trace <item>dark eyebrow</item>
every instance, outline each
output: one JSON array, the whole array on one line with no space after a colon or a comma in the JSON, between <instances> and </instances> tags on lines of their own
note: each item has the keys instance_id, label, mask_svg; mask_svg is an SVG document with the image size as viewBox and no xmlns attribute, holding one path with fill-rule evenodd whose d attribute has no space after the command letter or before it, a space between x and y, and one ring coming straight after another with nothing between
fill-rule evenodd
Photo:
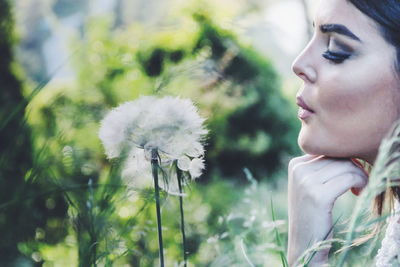
<instances>
[{"instance_id":1,"label":"dark eyebrow","mask_svg":"<svg viewBox=\"0 0 400 267\"><path fill-rule=\"evenodd\" d=\"M344 35L354 40L361 42L360 38L358 37L353 33L345 26L341 24L324 24L319 27L322 33L334 32L340 34Z\"/></svg>"}]
</instances>

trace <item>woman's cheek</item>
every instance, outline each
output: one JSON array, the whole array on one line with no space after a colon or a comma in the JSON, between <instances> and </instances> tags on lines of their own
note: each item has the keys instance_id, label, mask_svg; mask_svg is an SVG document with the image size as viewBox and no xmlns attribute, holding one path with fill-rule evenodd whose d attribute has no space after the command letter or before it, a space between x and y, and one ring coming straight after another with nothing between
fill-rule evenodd
<instances>
[{"instance_id":1,"label":"woman's cheek","mask_svg":"<svg viewBox=\"0 0 400 267\"><path fill-rule=\"evenodd\" d=\"M342 86L338 83L333 86L324 88L324 90L320 92L320 96L319 98L320 102L323 112L331 114L334 118L341 117L349 115L353 115L356 113L359 106L362 106L362 96L354 90L351 90L351 88L348 88L347 85Z\"/></svg>"},{"instance_id":2,"label":"woman's cheek","mask_svg":"<svg viewBox=\"0 0 400 267\"><path fill-rule=\"evenodd\" d=\"M320 83L321 87L318 92L319 96L318 99L323 110L331 114L334 118L344 120L348 116L353 118L357 118L357 114L366 112L376 99L376 94L377 80L374 76L369 79L365 77L365 72L358 70L349 70L345 68L340 71L336 70L331 70L331 72L326 74L326 79Z\"/></svg>"}]
</instances>

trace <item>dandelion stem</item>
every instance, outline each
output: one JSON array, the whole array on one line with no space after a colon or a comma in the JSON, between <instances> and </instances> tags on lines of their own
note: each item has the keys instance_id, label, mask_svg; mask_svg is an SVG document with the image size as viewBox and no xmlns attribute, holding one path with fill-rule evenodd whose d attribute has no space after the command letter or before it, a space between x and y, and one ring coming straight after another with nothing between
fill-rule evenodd
<instances>
[{"instance_id":1,"label":"dandelion stem","mask_svg":"<svg viewBox=\"0 0 400 267\"><path fill-rule=\"evenodd\" d=\"M162 228L161 218L160 205L159 187L158 182L158 156L157 149L152 149L151 152L151 159L152 171L154 182L155 191L156 209L157 219L158 235L159 247L160 267L164 267L164 258L163 249Z\"/></svg>"},{"instance_id":2,"label":"dandelion stem","mask_svg":"<svg viewBox=\"0 0 400 267\"><path fill-rule=\"evenodd\" d=\"M185 227L184 218L183 203L183 199L182 192L183 194L182 185L182 171L176 166L177 173L177 177L179 190L180 196L179 195L180 207L181 223L182 243L183 251L184 263L184 267L188 266L187 265L187 261L186 242L185 230L184 225Z\"/></svg>"}]
</instances>

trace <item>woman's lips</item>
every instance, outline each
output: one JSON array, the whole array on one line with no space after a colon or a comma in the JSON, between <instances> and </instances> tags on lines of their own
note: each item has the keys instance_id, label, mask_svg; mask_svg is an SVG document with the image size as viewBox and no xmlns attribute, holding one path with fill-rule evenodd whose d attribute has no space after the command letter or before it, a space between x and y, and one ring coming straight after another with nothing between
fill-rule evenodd
<instances>
[{"instance_id":1,"label":"woman's lips","mask_svg":"<svg viewBox=\"0 0 400 267\"><path fill-rule=\"evenodd\" d=\"M300 106L298 112L298 116L300 119L304 119L303 120L307 118L313 114L315 113L310 111L311 110L304 109L301 107Z\"/></svg>"},{"instance_id":2,"label":"woman's lips","mask_svg":"<svg viewBox=\"0 0 400 267\"><path fill-rule=\"evenodd\" d=\"M306 103L303 99L302 96L298 96L296 99L297 105L299 106L298 117L303 120L315 113Z\"/></svg>"}]
</instances>

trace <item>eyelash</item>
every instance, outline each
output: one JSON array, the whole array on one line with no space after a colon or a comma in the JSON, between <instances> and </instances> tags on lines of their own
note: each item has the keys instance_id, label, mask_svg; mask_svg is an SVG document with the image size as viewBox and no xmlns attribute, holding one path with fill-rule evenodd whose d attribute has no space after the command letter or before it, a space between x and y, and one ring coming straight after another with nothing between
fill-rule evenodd
<instances>
[{"instance_id":1,"label":"eyelash","mask_svg":"<svg viewBox=\"0 0 400 267\"><path fill-rule=\"evenodd\" d=\"M340 53L334 52L327 50L322 55L323 57L332 62L336 64L340 64L344 62L344 61L350 57L350 54L344 53Z\"/></svg>"}]
</instances>

